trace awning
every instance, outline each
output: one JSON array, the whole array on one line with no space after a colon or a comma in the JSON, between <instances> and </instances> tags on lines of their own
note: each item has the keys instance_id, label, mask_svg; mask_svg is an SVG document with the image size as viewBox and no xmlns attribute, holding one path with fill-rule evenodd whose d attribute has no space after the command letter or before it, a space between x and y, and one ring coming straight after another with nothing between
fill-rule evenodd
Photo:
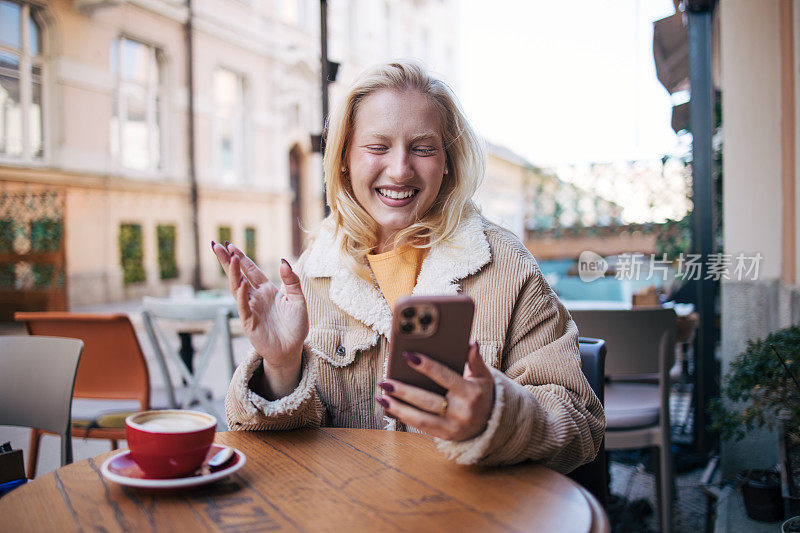
<instances>
[{"instance_id":1,"label":"awning","mask_svg":"<svg viewBox=\"0 0 800 533\"><path fill-rule=\"evenodd\" d=\"M688 33L682 22L682 13L677 11L673 15L654 22L653 51L657 77L670 94L674 93L689 78L689 58Z\"/></svg>"}]
</instances>

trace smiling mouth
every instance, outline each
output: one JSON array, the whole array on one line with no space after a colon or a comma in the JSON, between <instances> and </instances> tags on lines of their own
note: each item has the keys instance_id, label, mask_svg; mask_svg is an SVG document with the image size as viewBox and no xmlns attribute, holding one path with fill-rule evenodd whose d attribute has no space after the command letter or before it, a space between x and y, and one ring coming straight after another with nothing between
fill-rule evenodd
<instances>
[{"instance_id":1,"label":"smiling mouth","mask_svg":"<svg viewBox=\"0 0 800 533\"><path fill-rule=\"evenodd\" d=\"M398 191L389 189L381 188L377 188L376 191L382 196L391 199L397 200L401 200L409 198L414 196L420 191L417 189L411 189L402 191Z\"/></svg>"}]
</instances>

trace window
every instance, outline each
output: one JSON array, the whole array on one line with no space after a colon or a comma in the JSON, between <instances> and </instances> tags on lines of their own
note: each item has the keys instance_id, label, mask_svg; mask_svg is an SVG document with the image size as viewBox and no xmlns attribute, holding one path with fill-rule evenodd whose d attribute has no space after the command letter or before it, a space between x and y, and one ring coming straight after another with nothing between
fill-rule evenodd
<instances>
[{"instance_id":1,"label":"window","mask_svg":"<svg viewBox=\"0 0 800 533\"><path fill-rule=\"evenodd\" d=\"M145 172L154 172L161 168L161 151L162 135L160 106L163 100L163 91L160 68L160 52L152 46L124 37L114 41L110 55L112 73L116 80L111 127L111 154L123 168Z\"/></svg>"},{"instance_id":2,"label":"window","mask_svg":"<svg viewBox=\"0 0 800 533\"><path fill-rule=\"evenodd\" d=\"M24 160L42 160L44 153L42 95L43 87L44 63L42 52L42 35L41 26L37 20L37 12L35 7L6 0L1 0L0 5L0 156Z\"/></svg>"},{"instance_id":3,"label":"window","mask_svg":"<svg viewBox=\"0 0 800 533\"><path fill-rule=\"evenodd\" d=\"M217 174L220 182L227 184L236 183L242 179L244 171L244 106L243 83L242 77L226 69L218 69L214 74L215 122L215 143Z\"/></svg>"},{"instance_id":4,"label":"window","mask_svg":"<svg viewBox=\"0 0 800 533\"><path fill-rule=\"evenodd\" d=\"M286 24L292 26L298 26L301 16L301 8L299 0L280 0L280 3L278 7L280 19Z\"/></svg>"}]
</instances>

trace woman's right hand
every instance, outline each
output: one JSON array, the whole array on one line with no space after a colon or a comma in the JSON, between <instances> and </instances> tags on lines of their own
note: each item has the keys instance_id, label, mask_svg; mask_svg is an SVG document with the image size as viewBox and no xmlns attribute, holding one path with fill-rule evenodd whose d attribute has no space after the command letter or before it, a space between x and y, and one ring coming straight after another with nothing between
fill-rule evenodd
<instances>
[{"instance_id":1,"label":"woman's right hand","mask_svg":"<svg viewBox=\"0 0 800 533\"><path fill-rule=\"evenodd\" d=\"M212 241L212 248L228 278L231 291L236 299L239 316L245 333L256 352L263 357L265 387L260 387L269 399L279 398L292 392L299 381L300 374L302 347L308 332L308 313L299 278L287 261L282 260L280 276L285 288L285 294L266 276L256 264L239 249L232 244L223 245Z\"/></svg>"}]
</instances>

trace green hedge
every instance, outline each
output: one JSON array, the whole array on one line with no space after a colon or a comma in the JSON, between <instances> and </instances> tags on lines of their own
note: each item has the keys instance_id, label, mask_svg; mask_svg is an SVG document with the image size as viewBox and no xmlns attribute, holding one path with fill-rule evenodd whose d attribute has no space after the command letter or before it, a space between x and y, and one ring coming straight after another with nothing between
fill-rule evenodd
<instances>
[{"instance_id":1,"label":"green hedge","mask_svg":"<svg viewBox=\"0 0 800 533\"><path fill-rule=\"evenodd\" d=\"M120 261L123 271L123 281L125 285L146 281L146 275L143 263L143 238L141 224L120 224L119 239Z\"/></svg>"},{"instance_id":2,"label":"green hedge","mask_svg":"<svg viewBox=\"0 0 800 533\"><path fill-rule=\"evenodd\" d=\"M0 219L0 252L12 252L15 235L14 227L16 222L12 219Z\"/></svg>"},{"instance_id":3,"label":"green hedge","mask_svg":"<svg viewBox=\"0 0 800 533\"><path fill-rule=\"evenodd\" d=\"M0 219L0 252L8 253L13 251L13 244L15 236L15 230L14 232L15 222L13 219ZM0 287L5 288L14 288L16 282L15 267L13 263L2 263L0 266Z\"/></svg>"},{"instance_id":4,"label":"green hedge","mask_svg":"<svg viewBox=\"0 0 800 533\"><path fill-rule=\"evenodd\" d=\"M35 252L49 252L58 250L62 239L63 227L62 221L48 218L41 218L31 222L31 232L30 236L31 244L31 250Z\"/></svg>"},{"instance_id":5,"label":"green hedge","mask_svg":"<svg viewBox=\"0 0 800 533\"><path fill-rule=\"evenodd\" d=\"M53 283L53 280L57 273L56 270L55 265L50 263L35 263L32 265L33 283L35 288L44 288L51 287ZM63 276L59 276L55 281L57 286L63 286Z\"/></svg>"},{"instance_id":6,"label":"green hedge","mask_svg":"<svg viewBox=\"0 0 800 533\"><path fill-rule=\"evenodd\" d=\"M256 252L257 252L256 241L256 228L252 227L245 227L245 254L257 263Z\"/></svg>"},{"instance_id":7,"label":"green hedge","mask_svg":"<svg viewBox=\"0 0 800 533\"><path fill-rule=\"evenodd\" d=\"M16 284L15 265L12 263L0 263L0 288L14 289Z\"/></svg>"},{"instance_id":8,"label":"green hedge","mask_svg":"<svg viewBox=\"0 0 800 533\"><path fill-rule=\"evenodd\" d=\"M49 252L58 251L61 244L63 233L63 225L61 220L46 218L41 218L31 222L30 228L31 230L30 234L31 250L34 252ZM37 263L32 265L32 270L34 283L34 287L39 288L46 288L52 285L54 276L58 274L53 264L45 263ZM59 275L58 279L55 280L57 286L63 286L63 276Z\"/></svg>"},{"instance_id":9,"label":"green hedge","mask_svg":"<svg viewBox=\"0 0 800 533\"><path fill-rule=\"evenodd\" d=\"M225 241L232 241L232 231L230 226L218 226L218 237L217 241L224 246ZM219 269L220 274L225 275L224 270L220 264Z\"/></svg>"},{"instance_id":10,"label":"green hedge","mask_svg":"<svg viewBox=\"0 0 800 533\"><path fill-rule=\"evenodd\" d=\"M224 245L225 241L232 241L232 231L230 226L218 226L218 242Z\"/></svg>"},{"instance_id":11,"label":"green hedge","mask_svg":"<svg viewBox=\"0 0 800 533\"><path fill-rule=\"evenodd\" d=\"M160 279L173 279L178 277L178 270L176 258L176 229L174 225L157 225L158 259L160 275Z\"/></svg>"}]
</instances>

